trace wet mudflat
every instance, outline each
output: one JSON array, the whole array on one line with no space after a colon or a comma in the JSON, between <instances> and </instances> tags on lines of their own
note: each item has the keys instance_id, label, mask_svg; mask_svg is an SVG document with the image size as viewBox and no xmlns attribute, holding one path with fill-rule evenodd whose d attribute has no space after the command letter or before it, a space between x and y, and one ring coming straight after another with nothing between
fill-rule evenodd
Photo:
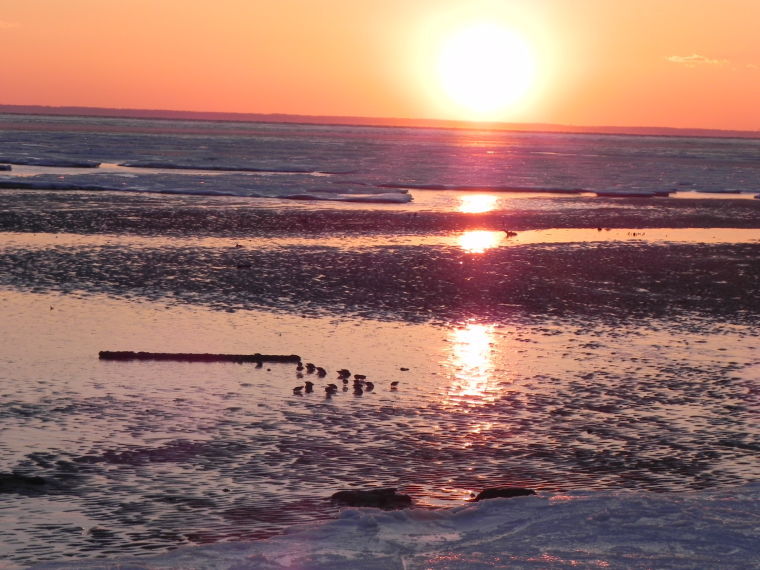
<instances>
[{"instance_id":1,"label":"wet mudflat","mask_svg":"<svg viewBox=\"0 0 760 570\"><path fill-rule=\"evenodd\" d=\"M400 245L352 248L316 243L311 246L235 247L237 237L264 236L272 227L298 235L303 226L332 240L348 233L389 233L394 223L424 233L428 223L440 230L489 229L488 218L358 209L287 212L265 209L223 213L208 199L190 204L192 218L159 216L142 209L142 197L115 198L111 216L103 194L53 195L49 208L15 202L4 229L47 232L25 246L21 236L0 250L2 398L1 469L45 478L45 486L21 488L0 509L5 545L0 553L16 562L167 550L181 544L267 536L298 522L334 516L337 509L324 499L340 488L397 486L423 506L458 505L484 486L512 484L548 490L633 488L651 491L702 489L741 484L757 477L757 426L753 416L759 377L760 244L754 243L563 243L484 248L480 253L453 245ZM98 350L297 354L327 369L326 378L300 373L291 364L99 362ZM97 242L100 227L168 238L158 245ZM357 394L337 380L337 370L345 367L374 381L375 389ZM93 235L95 243L56 245L55 231ZM564 227L595 227L601 213L586 209ZM193 247L179 239L202 236L230 237L230 242ZM312 393L293 394L308 378L316 383ZM720 210L699 213L731 225ZM500 227L513 214L491 213ZM338 393L326 395L327 383L338 383ZM667 227L680 227L675 213Z\"/></svg>"},{"instance_id":2,"label":"wet mudflat","mask_svg":"<svg viewBox=\"0 0 760 570\"><path fill-rule=\"evenodd\" d=\"M210 236L240 238L281 236L398 234L413 235L471 230L527 230L557 228L757 228L760 217L760 200L702 199L591 199L587 197L482 194L494 199L499 209L476 213L456 210L466 206L474 193L423 191L414 193L415 201L404 205L319 203L288 200L108 192L4 190L0 193L0 231L57 232L178 236Z\"/></svg>"},{"instance_id":3,"label":"wet mudflat","mask_svg":"<svg viewBox=\"0 0 760 570\"><path fill-rule=\"evenodd\" d=\"M758 297L754 293L760 277L760 244L683 244L675 245L615 244L529 245L471 253L456 247L413 246L369 248L349 251L332 247L286 247L262 250L229 247L126 248L112 245L81 247L57 247L53 236L50 248L12 248L0 252L1 284L23 290L97 293L126 298L137 297L161 302L197 304L224 310L269 309L320 316L336 315L419 322L459 322L473 319L491 322L507 322L535 316L565 315L573 319L673 318L694 312L749 324L757 317Z\"/></svg>"}]
</instances>

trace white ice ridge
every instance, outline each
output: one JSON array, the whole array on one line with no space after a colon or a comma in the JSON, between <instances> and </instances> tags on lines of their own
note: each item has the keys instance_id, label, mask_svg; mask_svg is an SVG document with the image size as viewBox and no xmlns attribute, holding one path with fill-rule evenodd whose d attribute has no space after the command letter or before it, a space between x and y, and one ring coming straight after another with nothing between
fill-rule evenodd
<instances>
[{"instance_id":1,"label":"white ice ridge","mask_svg":"<svg viewBox=\"0 0 760 570\"><path fill-rule=\"evenodd\" d=\"M178 162L154 160L152 161L142 161L137 160L122 162L117 166L140 168L155 169L178 170L200 170L215 171L238 172L270 172L274 173L278 172L298 174L316 172L315 168L301 168L285 166L257 167L234 164L197 164L191 165Z\"/></svg>"},{"instance_id":2,"label":"white ice ridge","mask_svg":"<svg viewBox=\"0 0 760 570\"><path fill-rule=\"evenodd\" d=\"M491 500L443 510L416 509L387 512L374 509L345 509L337 520L298 527L285 535L262 541L181 548L166 554L143 558L100 560L41 565L36 568L116 568L143 569L164 568L281 570L287 568L331 569L396 569L589 568L760 568L760 542L755 531L760 510L760 483L743 487L709 492L656 493L635 491L575 492L562 495L542 494L538 496Z\"/></svg>"},{"instance_id":3,"label":"white ice ridge","mask_svg":"<svg viewBox=\"0 0 760 570\"><path fill-rule=\"evenodd\" d=\"M326 192L308 192L288 195L282 197L293 200L320 200L371 203L406 203L410 202L414 199L411 194L400 192L393 192L370 194L349 194Z\"/></svg>"}]
</instances>

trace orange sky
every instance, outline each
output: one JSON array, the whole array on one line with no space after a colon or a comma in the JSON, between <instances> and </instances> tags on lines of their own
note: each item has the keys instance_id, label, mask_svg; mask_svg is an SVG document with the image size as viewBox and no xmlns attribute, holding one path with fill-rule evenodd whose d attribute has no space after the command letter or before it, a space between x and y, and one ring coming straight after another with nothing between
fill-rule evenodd
<instances>
[{"instance_id":1,"label":"orange sky","mask_svg":"<svg viewBox=\"0 0 760 570\"><path fill-rule=\"evenodd\" d=\"M474 118L451 101L436 75L441 46L460 28L472 22L489 22L512 29L531 48L535 69L533 85L521 101L482 118L499 121L557 123L571 125L660 126L760 130L760 0L151 0L0 0L0 104L110 107L235 112L457 119ZM498 76L499 61L486 65Z\"/></svg>"}]
</instances>

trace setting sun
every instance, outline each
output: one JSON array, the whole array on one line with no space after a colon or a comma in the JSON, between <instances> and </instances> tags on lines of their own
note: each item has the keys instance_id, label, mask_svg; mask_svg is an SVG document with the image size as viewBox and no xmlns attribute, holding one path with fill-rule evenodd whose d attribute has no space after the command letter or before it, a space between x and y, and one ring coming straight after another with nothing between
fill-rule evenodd
<instances>
[{"instance_id":1,"label":"setting sun","mask_svg":"<svg viewBox=\"0 0 760 570\"><path fill-rule=\"evenodd\" d=\"M487 119L492 114L501 112L522 101L529 92L534 82L536 71L535 59L527 43L516 32L497 24L488 22L469 25L455 32L443 41L438 60L438 73L441 87L448 98L463 111L468 112L476 118Z\"/></svg>"}]
</instances>

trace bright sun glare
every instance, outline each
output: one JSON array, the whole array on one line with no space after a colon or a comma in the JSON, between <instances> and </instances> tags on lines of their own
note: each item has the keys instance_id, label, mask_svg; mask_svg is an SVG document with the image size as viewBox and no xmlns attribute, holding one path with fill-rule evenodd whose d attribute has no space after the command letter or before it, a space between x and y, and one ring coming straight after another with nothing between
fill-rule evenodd
<instances>
[{"instance_id":1,"label":"bright sun glare","mask_svg":"<svg viewBox=\"0 0 760 570\"><path fill-rule=\"evenodd\" d=\"M477 254L482 253L489 249L497 247L504 238L505 234L501 231L475 230L469 230L459 234L457 240L458 244L465 252Z\"/></svg>"},{"instance_id":2,"label":"bright sun glare","mask_svg":"<svg viewBox=\"0 0 760 570\"><path fill-rule=\"evenodd\" d=\"M528 44L516 32L495 23L478 23L462 28L443 41L438 60L438 73L441 86L447 97L462 110L479 119L487 119L500 112L506 111L523 100L527 95L534 82L536 71L535 59Z\"/></svg>"}]
</instances>

